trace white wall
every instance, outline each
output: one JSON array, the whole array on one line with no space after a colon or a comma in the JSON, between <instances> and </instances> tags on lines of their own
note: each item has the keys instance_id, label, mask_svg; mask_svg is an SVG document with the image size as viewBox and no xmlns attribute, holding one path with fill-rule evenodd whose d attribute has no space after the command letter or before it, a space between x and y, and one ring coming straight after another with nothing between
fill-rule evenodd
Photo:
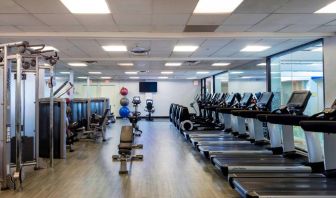
<instances>
[{"instance_id":1,"label":"white wall","mask_svg":"<svg viewBox=\"0 0 336 198\"><path fill-rule=\"evenodd\" d=\"M335 90L336 84L336 80L335 76L336 72L336 58L335 54L336 50L336 37L332 37L328 38L324 38L324 70L325 90L325 107L330 107L336 97L336 88Z\"/></svg>"},{"instance_id":2,"label":"white wall","mask_svg":"<svg viewBox=\"0 0 336 198\"><path fill-rule=\"evenodd\" d=\"M228 92L231 93L239 92L240 93L249 92L253 93L260 92L265 92L266 90L266 81L261 80L255 81L257 80L229 80L228 83Z\"/></svg>"},{"instance_id":3,"label":"white wall","mask_svg":"<svg viewBox=\"0 0 336 198\"><path fill-rule=\"evenodd\" d=\"M110 98L112 110L115 114L115 115L119 115L118 111L120 107L119 101L122 96L118 93L122 87L126 87L129 91L127 98L131 101L134 96L140 96L142 101L142 102L138 109L142 115L146 115L146 112L144 111L146 98L150 98L154 100L155 114L154 112L153 116L168 116L170 104L173 103L177 103L189 107L190 103L192 102L195 95L200 92L200 82L196 87L191 80L177 80L173 81L169 80L158 81L158 93L139 93L139 81L119 81L105 82L100 84L94 88L90 92L90 97L106 97ZM83 93L87 88L83 86L85 83L75 83L75 93L74 97L82 97L87 94ZM129 107L132 112L133 109L132 104L130 104Z\"/></svg>"}]
</instances>

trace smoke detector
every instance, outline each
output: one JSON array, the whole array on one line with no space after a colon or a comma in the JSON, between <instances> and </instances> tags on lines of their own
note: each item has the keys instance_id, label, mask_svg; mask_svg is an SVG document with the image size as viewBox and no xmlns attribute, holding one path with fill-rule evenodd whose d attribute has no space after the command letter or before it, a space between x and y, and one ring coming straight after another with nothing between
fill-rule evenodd
<instances>
[{"instance_id":1,"label":"smoke detector","mask_svg":"<svg viewBox=\"0 0 336 198\"><path fill-rule=\"evenodd\" d=\"M96 64L98 62L94 60L88 60L90 61L85 61L86 63L91 64Z\"/></svg>"},{"instance_id":2,"label":"smoke detector","mask_svg":"<svg viewBox=\"0 0 336 198\"><path fill-rule=\"evenodd\" d=\"M134 55L137 56L145 56L149 55L150 51L151 50L143 47L141 47L137 46L133 48L129 51Z\"/></svg>"}]
</instances>

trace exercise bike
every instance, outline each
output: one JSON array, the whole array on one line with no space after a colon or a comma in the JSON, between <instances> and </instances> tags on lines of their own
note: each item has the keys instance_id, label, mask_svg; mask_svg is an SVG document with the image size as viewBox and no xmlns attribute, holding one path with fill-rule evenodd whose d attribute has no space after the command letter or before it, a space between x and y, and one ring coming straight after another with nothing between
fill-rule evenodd
<instances>
[{"instance_id":1,"label":"exercise bike","mask_svg":"<svg viewBox=\"0 0 336 198\"><path fill-rule=\"evenodd\" d=\"M148 118L147 116L146 120L151 121L153 121L152 114L153 112L154 114L155 110L153 103L153 100L152 99L148 99L147 98L146 103L145 111L148 112Z\"/></svg>"},{"instance_id":2,"label":"exercise bike","mask_svg":"<svg viewBox=\"0 0 336 198\"><path fill-rule=\"evenodd\" d=\"M129 118L129 120L132 125L133 130L133 134L136 136L141 136L142 132L142 130L140 130L138 125L137 123L140 119L141 112L138 112L138 105L141 104L141 100L139 96L134 96L132 101L134 109L135 109L128 118Z\"/></svg>"}]
</instances>

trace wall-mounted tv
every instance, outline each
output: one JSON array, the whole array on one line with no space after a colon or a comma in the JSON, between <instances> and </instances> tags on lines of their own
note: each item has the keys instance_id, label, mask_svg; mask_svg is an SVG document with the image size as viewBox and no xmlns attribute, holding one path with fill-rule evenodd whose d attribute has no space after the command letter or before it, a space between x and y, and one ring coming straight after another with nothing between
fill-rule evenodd
<instances>
[{"instance_id":1,"label":"wall-mounted tv","mask_svg":"<svg viewBox=\"0 0 336 198\"><path fill-rule=\"evenodd\" d=\"M139 92L157 92L157 82L139 82Z\"/></svg>"}]
</instances>

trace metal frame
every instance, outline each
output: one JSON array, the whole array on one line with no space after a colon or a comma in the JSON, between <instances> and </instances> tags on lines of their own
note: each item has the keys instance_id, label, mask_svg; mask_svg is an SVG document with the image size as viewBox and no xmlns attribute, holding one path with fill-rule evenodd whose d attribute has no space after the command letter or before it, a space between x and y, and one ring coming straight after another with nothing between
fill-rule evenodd
<instances>
[{"instance_id":1,"label":"metal frame","mask_svg":"<svg viewBox=\"0 0 336 198\"><path fill-rule=\"evenodd\" d=\"M50 61L52 65L56 64L58 57L55 52L55 56L47 56L43 53L54 51L42 51L45 45L35 45L40 49L31 49L32 45L25 41L3 44L0 45L0 50L3 56L3 60L0 64L3 70L2 76L3 84L2 106L2 113L3 127L0 132L0 150L1 154L0 175L1 190L9 189L12 185L15 190L18 183L20 191L22 189L23 175L23 167L33 165L35 166L35 170L39 168L39 145L38 141L39 137L39 129L38 125L39 107L38 101L39 95L39 79L40 69L50 69L51 81L53 80L53 66L40 65L40 59L43 58ZM22 105L22 84L21 75L26 72L31 72L35 73L35 109L36 113L35 126L35 143L34 147L35 153L35 158L33 162L27 163L22 163L22 131L25 130L23 125L26 120L21 121L22 112L25 104ZM10 147L11 141L11 126L10 109L11 105L10 98L11 89L10 85L11 77L11 73L16 73L15 86L15 112L16 159L16 164L12 165L10 161L11 151ZM36 61L35 68L36 69L24 68L22 62L25 58ZM51 85L50 99L53 100L53 90ZM53 160L51 155L50 162L51 168L53 164ZM50 133L53 134L51 121ZM16 62L16 66L12 67L12 62ZM53 110L52 108L49 115L53 115ZM14 172L10 169L16 167Z\"/></svg>"}]
</instances>

